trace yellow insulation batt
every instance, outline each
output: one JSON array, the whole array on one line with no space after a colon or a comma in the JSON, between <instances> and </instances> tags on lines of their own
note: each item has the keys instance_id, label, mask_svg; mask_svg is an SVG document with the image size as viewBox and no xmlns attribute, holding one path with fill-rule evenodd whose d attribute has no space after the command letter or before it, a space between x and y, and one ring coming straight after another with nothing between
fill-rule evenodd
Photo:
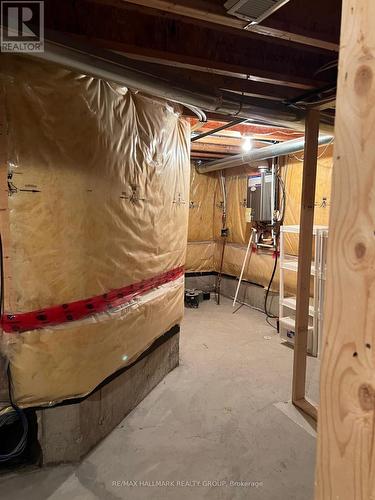
<instances>
[{"instance_id":1,"label":"yellow insulation batt","mask_svg":"<svg viewBox=\"0 0 375 500\"><path fill-rule=\"evenodd\" d=\"M220 210L221 197L219 196L217 178L216 174L199 174L192 164L191 168L189 212L188 243L185 268L187 272L209 272L214 270L214 254L215 250L214 233L214 220L216 211Z\"/></svg>"},{"instance_id":2,"label":"yellow insulation batt","mask_svg":"<svg viewBox=\"0 0 375 500\"><path fill-rule=\"evenodd\" d=\"M214 236L214 229L213 222L216 208L216 204L220 204L221 200L217 192L217 178L215 174L199 174L192 164L191 168L190 191L189 217L188 238L188 242L199 242L213 240Z\"/></svg>"},{"instance_id":3,"label":"yellow insulation batt","mask_svg":"<svg viewBox=\"0 0 375 500\"><path fill-rule=\"evenodd\" d=\"M153 277L183 265L185 260L189 198L189 126L172 105L111 83L77 74L58 66L12 55L2 55L1 60L2 109L5 109L7 137L6 158L0 165L9 172L9 227L3 227L6 269L5 311L13 313L25 312L88 298ZM183 285L179 280L178 285L162 288L164 294L139 305L120 317L98 316L93 324L68 323L60 329L46 329L20 334L3 334L6 353L9 357L16 401L20 404L42 404L88 393L105 378L147 348L151 342L182 319Z\"/></svg>"}]
</instances>

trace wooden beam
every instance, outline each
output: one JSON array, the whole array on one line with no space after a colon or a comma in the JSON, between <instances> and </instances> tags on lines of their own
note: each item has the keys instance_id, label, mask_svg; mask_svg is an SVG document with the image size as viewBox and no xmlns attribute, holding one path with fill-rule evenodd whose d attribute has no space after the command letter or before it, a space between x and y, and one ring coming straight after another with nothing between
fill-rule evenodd
<instances>
[{"instance_id":1,"label":"wooden beam","mask_svg":"<svg viewBox=\"0 0 375 500\"><path fill-rule=\"evenodd\" d=\"M192 146L194 143L198 144L213 144L234 146L240 148L242 145L242 138L239 136L234 136L228 135L230 136L224 135L226 134L221 132L217 135L211 135L201 138L196 141L191 140Z\"/></svg>"},{"instance_id":2,"label":"wooden beam","mask_svg":"<svg viewBox=\"0 0 375 500\"><path fill-rule=\"evenodd\" d=\"M305 134L290 129L260 125L256 125L252 123L247 123L245 124L238 124L231 127L230 132L238 132L242 135L250 135L256 139L268 139L278 141L285 141L301 137ZM226 123L225 120L220 121L209 119L209 121L205 123L198 122L196 117L186 116L185 117L190 123L192 127L199 123L199 131L204 132L209 131ZM228 130L227 132L222 132L221 135L229 134Z\"/></svg>"},{"instance_id":3,"label":"wooden beam","mask_svg":"<svg viewBox=\"0 0 375 500\"><path fill-rule=\"evenodd\" d=\"M166 62L158 64L147 62L137 62L133 55L133 60L140 70L171 80L177 83L182 83L190 82L195 86L213 90L218 92L224 90L236 92L251 96L273 100L288 100L298 97L305 92L300 85L293 86L287 85L265 83L254 80L245 75L236 74L229 76L222 75L215 73L208 69L206 71L184 68L183 71L175 65L170 64L166 66ZM310 85L308 89L313 89ZM301 85L305 88L307 85Z\"/></svg>"},{"instance_id":4,"label":"wooden beam","mask_svg":"<svg viewBox=\"0 0 375 500\"><path fill-rule=\"evenodd\" d=\"M207 136L209 136L228 129L233 127L234 126L244 122L248 120L247 119L241 118L239 119L235 119L229 122L220 125L220 126L213 128L210 130L203 132L200 134L196 136L192 137L191 142L194 142L202 139Z\"/></svg>"},{"instance_id":5,"label":"wooden beam","mask_svg":"<svg viewBox=\"0 0 375 500\"><path fill-rule=\"evenodd\" d=\"M191 158L199 158L203 159L207 158L208 159L220 159L222 158L231 156L232 155L216 153L195 152L191 152Z\"/></svg>"},{"instance_id":6,"label":"wooden beam","mask_svg":"<svg viewBox=\"0 0 375 500\"><path fill-rule=\"evenodd\" d=\"M290 32L273 28L269 26L264 26L261 24L251 26L247 29L252 32L276 38L311 46L318 47L322 49L330 50L338 53L339 48L338 44L309 37L295 33ZM263 22L267 23L267 19Z\"/></svg>"},{"instance_id":7,"label":"wooden beam","mask_svg":"<svg viewBox=\"0 0 375 500\"><path fill-rule=\"evenodd\" d=\"M99 46L107 49L114 50L116 46L119 52L124 52L126 56L135 60L158 65L175 68L191 71L200 71L204 73L250 81L268 85L288 87L295 89L307 90L315 87L322 86L324 82L311 79L302 79L294 77L287 77L284 73L283 77L276 78L275 75L263 73L264 76L259 76L260 73L255 71L256 74L251 73L248 68L223 65L205 61L193 61L187 58L180 58L166 54L163 55L150 49L141 49L133 46L115 45L105 40L89 38L91 42L93 41Z\"/></svg>"},{"instance_id":8,"label":"wooden beam","mask_svg":"<svg viewBox=\"0 0 375 500\"><path fill-rule=\"evenodd\" d=\"M193 82L198 84L199 83L221 90L225 90L244 93L251 96L262 97L269 99L287 100L297 97L303 93L304 91L299 88L293 87L289 85L285 86L256 81L248 77L242 78L237 77L213 74L212 72L184 71L184 77Z\"/></svg>"},{"instance_id":9,"label":"wooden beam","mask_svg":"<svg viewBox=\"0 0 375 500\"><path fill-rule=\"evenodd\" d=\"M307 111L306 122L306 127L302 187L298 263L297 292L295 334L292 393L292 401L300 407L301 400L305 400L306 370L307 343L309 319L309 305L312 257L313 227L318 146L320 111L311 109Z\"/></svg>"},{"instance_id":10,"label":"wooden beam","mask_svg":"<svg viewBox=\"0 0 375 500\"><path fill-rule=\"evenodd\" d=\"M224 153L234 155L241 153L241 145L236 145L226 144L225 141L220 142L195 142L191 144L191 151L197 152L218 153Z\"/></svg>"},{"instance_id":11,"label":"wooden beam","mask_svg":"<svg viewBox=\"0 0 375 500\"><path fill-rule=\"evenodd\" d=\"M181 18L177 20L147 13L139 12L131 8L124 8L130 4L124 3L123 9L104 3L95 3L85 0L78 2L71 0L51 0L46 4L45 21L45 28L82 37L94 45L136 56L145 60L159 62L165 61L173 66L180 65L180 68L209 70L227 75L237 74L269 82L278 82L284 85L293 84L313 86L320 85L328 80L314 77L316 71L332 61L332 54L328 52L317 52L309 50L302 46L286 46L273 39L255 34L233 36L232 32L222 31L208 26L195 24L187 19Z\"/></svg>"},{"instance_id":12,"label":"wooden beam","mask_svg":"<svg viewBox=\"0 0 375 500\"><path fill-rule=\"evenodd\" d=\"M336 51L338 51L339 47L341 11L342 0L316 0L308 2L305 0L292 0L276 11L268 18L261 23L261 26L286 33L291 32L296 35L311 37L333 44Z\"/></svg>"},{"instance_id":13,"label":"wooden beam","mask_svg":"<svg viewBox=\"0 0 375 500\"><path fill-rule=\"evenodd\" d=\"M375 78L375 60L374 56L375 38L375 2L371 0L344 0L338 85L333 175L329 233L322 366L321 373L318 435L316 500L341 499L369 500L375 497L375 233Z\"/></svg>"},{"instance_id":14,"label":"wooden beam","mask_svg":"<svg viewBox=\"0 0 375 500\"><path fill-rule=\"evenodd\" d=\"M317 421L318 415L318 411L316 406L306 399L302 397L302 399L294 401L294 405L301 410L306 414L313 418L316 422Z\"/></svg>"},{"instance_id":15,"label":"wooden beam","mask_svg":"<svg viewBox=\"0 0 375 500\"><path fill-rule=\"evenodd\" d=\"M129 3L146 7L149 7L173 14L233 28L243 30L248 26L249 22L231 16L226 13L222 5L210 5L204 2L188 1L179 2L167 0L125 0ZM269 21L265 20L262 24L250 27L252 32L269 36L292 42L337 52L339 48L337 43L331 42L307 35L275 28L269 25ZM304 16L301 21L304 22L307 16Z\"/></svg>"}]
</instances>

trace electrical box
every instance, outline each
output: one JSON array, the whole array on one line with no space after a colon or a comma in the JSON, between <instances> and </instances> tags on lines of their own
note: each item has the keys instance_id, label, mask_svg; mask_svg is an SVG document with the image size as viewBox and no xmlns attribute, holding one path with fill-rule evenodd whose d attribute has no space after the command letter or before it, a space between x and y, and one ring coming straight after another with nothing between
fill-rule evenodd
<instances>
[{"instance_id":1,"label":"electrical box","mask_svg":"<svg viewBox=\"0 0 375 500\"><path fill-rule=\"evenodd\" d=\"M267 173L263 171L260 175L252 176L248 176L247 201L247 207L251 212L251 221L261 223L272 224L274 205L273 196L273 191L274 187L273 176L271 173Z\"/></svg>"}]
</instances>

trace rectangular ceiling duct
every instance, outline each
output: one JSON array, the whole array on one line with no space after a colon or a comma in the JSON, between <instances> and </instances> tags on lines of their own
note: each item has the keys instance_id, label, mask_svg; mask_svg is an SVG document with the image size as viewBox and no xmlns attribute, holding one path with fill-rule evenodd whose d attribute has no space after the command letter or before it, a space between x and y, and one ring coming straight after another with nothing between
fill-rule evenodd
<instances>
[{"instance_id":1,"label":"rectangular ceiling duct","mask_svg":"<svg viewBox=\"0 0 375 500\"><path fill-rule=\"evenodd\" d=\"M250 25L259 23L272 14L278 9L287 3L290 0L228 0L224 5L228 13L245 20L249 21Z\"/></svg>"}]
</instances>

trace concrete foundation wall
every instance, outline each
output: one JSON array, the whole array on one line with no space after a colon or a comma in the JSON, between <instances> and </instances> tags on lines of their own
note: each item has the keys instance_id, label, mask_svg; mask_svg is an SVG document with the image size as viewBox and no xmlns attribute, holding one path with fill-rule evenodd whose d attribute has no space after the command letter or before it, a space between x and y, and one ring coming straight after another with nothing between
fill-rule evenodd
<instances>
[{"instance_id":1,"label":"concrete foundation wall","mask_svg":"<svg viewBox=\"0 0 375 500\"><path fill-rule=\"evenodd\" d=\"M261 286L242 281L238 297L238 301L261 310L264 311L264 304L266 289ZM215 292L216 275L212 274L213 275L191 276L185 276L185 288L193 288ZM221 279L221 294L226 297L233 299L235 294L238 283L238 279L232 278L224 275ZM279 309L279 294L271 291L268 298L268 312L274 315L278 315ZM214 296L211 297L214 301Z\"/></svg>"},{"instance_id":2,"label":"concrete foundation wall","mask_svg":"<svg viewBox=\"0 0 375 500\"><path fill-rule=\"evenodd\" d=\"M215 288L216 279L216 275L212 274L207 274L209 275L185 276L185 289L197 289L205 291L214 292Z\"/></svg>"},{"instance_id":3,"label":"concrete foundation wall","mask_svg":"<svg viewBox=\"0 0 375 500\"><path fill-rule=\"evenodd\" d=\"M238 296L238 301L264 311L264 303L266 292L265 288L246 282L242 282L240 288ZM222 293L225 297L234 298L236 290L238 284L238 280L225 277L222 278L221 289ZM268 312L274 315L278 315L279 311L279 295L274 292L270 292L268 298Z\"/></svg>"},{"instance_id":4,"label":"concrete foundation wall","mask_svg":"<svg viewBox=\"0 0 375 500\"><path fill-rule=\"evenodd\" d=\"M118 425L129 412L138 405L153 388L172 370L179 365L179 328L177 325L157 341L133 364L104 383L85 399L71 404L62 405L51 408L37 410L38 424L38 437L42 452L42 463L45 465L68 462L77 462Z\"/></svg>"}]
</instances>

